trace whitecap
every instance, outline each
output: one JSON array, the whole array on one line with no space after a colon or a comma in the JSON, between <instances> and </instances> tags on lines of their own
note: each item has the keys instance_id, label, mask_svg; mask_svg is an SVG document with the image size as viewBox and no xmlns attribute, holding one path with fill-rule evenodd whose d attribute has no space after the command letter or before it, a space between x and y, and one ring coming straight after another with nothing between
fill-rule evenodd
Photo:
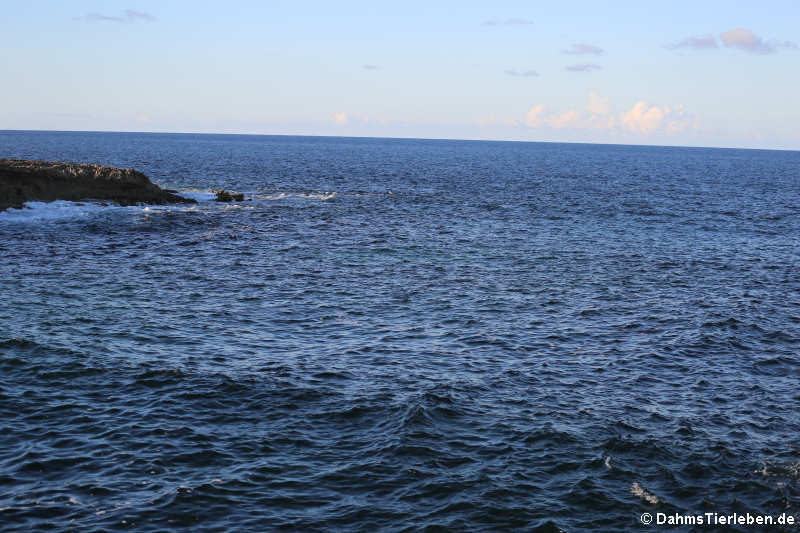
<instances>
[{"instance_id":1,"label":"whitecap","mask_svg":"<svg viewBox=\"0 0 800 533\"><path fill-rule=\"evenodd\" d=\"M195 200L198 202L206 202L210 201L215 200L217 194L209 190L193 189L188 189L186 190L179 190L177 193L178 195L186 198Z\"/></svg>"},{"instance_id":2,"label":"whitecap","mask_svg":"<svg viewBox=\"0 0 800 533\"><path fill-rule=\"evenodd\" d=\"M637 482L635 482L631 485L630 490L631 494L636 496L651 504L658 504L660 501L658 497L647 491Z\"/></svg>"},{"instance_id":3,"label":"whitecap","mask_svg":"<svg viewBox=\"0 0 800 533\"><path fill-rule=\"evenodd\" d=\"M76 202L61 200L50 202L25 202L23 209L10 208L0 213L0 222L38 222L77 219L84 218L110 208L119 208L119 206L95 202Z\"/></svg>"},{"instance_id":4,"label":"whitecap","mask_svg":"<svg viewBox=\"0 0 800 533\"><path fill-rule=\"evenodd\" d=\"M299 199L314 200L327 201L333 199L337 196L337 192L333 191L320 191L318 192L303 193L297 192L279 192L275 193L258 195L257 198L263 200L279 200L295 198Z\"/></svg>"}]
</instances>

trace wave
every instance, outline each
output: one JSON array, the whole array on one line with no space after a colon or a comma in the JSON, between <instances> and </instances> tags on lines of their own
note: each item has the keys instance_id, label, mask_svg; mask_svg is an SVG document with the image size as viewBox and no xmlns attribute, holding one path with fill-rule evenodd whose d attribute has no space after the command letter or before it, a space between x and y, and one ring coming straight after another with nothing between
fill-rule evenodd
<instances>
[{"instance_id":1,"label":"wave","mask_svg":"<svg viewBox=\"0 0 800 533\"><path fill-rule=\"evenodd\" d=\"M183 189L177 192L179 195L188 198L193 199L200 203L201 202L209 202L215 200L217 194L212 191L201 189Z\"/></svg>"},{"instance_id":2,"label":"wave","mask_svg":"<svg viewBox=\"0 0 800 533\"><path fill-rule=\"evenodd\" d=\"M109 209L129 209L103 202L78 202L58 200L51 202L26 202L22 209L10 208L0 213L0 222L38 222L55 221L86 218Z\"/></svg>"},{"instance_id":3,"label":"wave","mask_svg":"<svg viewBox=\"0 0 800 533\"><path fill-rule=\"evenodd\" d=\"M654 505L660 503L660 499L656 496L644 489L638 482L634 482L629 489L630 493L646 502Z\"/></svg>"},{"instance_id":4,"label":"wave","mask_svg":"<svg viewBox=\"0 0 800 533\"><path fill-rule=\"evenodd\" d=\"M295 198L298 199L317 200L326 201L334 199L337 195L337 192L333 191L321 191L317 192L308 192L304 193L298 192L281 192L266 194L258 194L254 196L255 199L262 200L278 200L291 199Z\"/></svg>"},{"instance_id":5,"label":"wave","mask_svg":"<svg viewBox=\"0 0 800 533\"><path fill-rule=\"evenodd\" d=\"M121 206L112 202L87 200L78 202L74 201L58 200L51 202L26 202L22 209L11 208L0 212L0 223L38 223L83 220L109 213L144 213L156 211L196 211L200 208L219 207L226 209L234 207L253 207L267 205L272 202L284 200L329 201L337 197L336 191L305 192L286 192L245 194L246 202L221 203L215 202L216 194L210 190L194 189L179 190L179 195L198 201L197 205L174 204L170 205L155 205Z\"/></svg>"},{"instance_id":6,"label":"wave","mask_svg":"<svg viewBox=\"0 0 800 533\"><path fill-rule=\"evenodd\" d=\"M86 220L99 216L112 213L145 213L161 211L197 211L197 205L188 206L184 204L160 205L121 206L116 204L98 201L85 201L77 202L61 200L50 202L25 202L23 209L10 208L0 213L0 223L39 223Z\"/></svg>"},{"instance_id":7,"label":"wave","mask_svg":"<svg viewBox=\"0 0 800 533\"><path fill-rule=\"evenodd\" d=\"M335 191L310 191L302 192L298 191L254 192L246 192L243 193L246 199L244 203L257 205L264 202L270 202L280 200L289 200L293 199L304 200L312 200L327 201L336 198L338 193ZM188 188L179 190L178 193L182 196L193 199L201 203L209 203L216 204L216 194L214 191L207 189Z\"/></svg>"}]
</instances>

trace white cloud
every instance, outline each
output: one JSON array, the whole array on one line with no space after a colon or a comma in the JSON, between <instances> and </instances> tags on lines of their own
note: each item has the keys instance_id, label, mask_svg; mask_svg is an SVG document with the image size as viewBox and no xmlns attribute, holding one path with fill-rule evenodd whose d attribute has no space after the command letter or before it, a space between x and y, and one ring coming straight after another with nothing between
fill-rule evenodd
<instances>
[{"instance_id":1,"label":"white cloud","mask_svg":"<svg viewBox=\"0 0 800 533\"><path fill-rule=\"evenodd\" d=\"M793 41L772 39L766 40L755 34L750 29L741 27L720 34L720 40L725 47L738 49L750 53L762 55L776 53L779 49L794 50L800 50L800 46ZM671 50L686 49L700 50L709 49L718 49L719 45L715 37L710 34L705 35L689 37L675 43L664 46Z\"/></svg>"},{"instance_id":2,"label":"white cloud","mask_svg":"<svg viewBox=\"0 0 800 533\"><path fill-rule=\"evenodd\" d=\"M752 53L759 54L769 54L775 52L775 47L767 43L760 37L756 35L750 30L746 28L737 28L721 34L720 38L725 46L735 48Z\"/></svg>"},{"instance_id":3,"label":"white cloud","mask_svg":"<svg viewBox=\"0 0 800 533\"><path fill-rule=\"evenodd\" d=\"M696 50L713 49L719 48L718 44L713 35L709 34L702 36L698 36L688 37L678 42L665 46L669 49L692 49Z\"/></svg>"},{"instance_id":4,"label":"white cloud","mask_svg":"<svg viewBox=\"0 0 800 533\"><path fill-rule=\"evenodd\" d=\"M529 109L524 116L523 124L531 128L548 127L554 129L569 129L602 130L619 133L632 133L648 135L658 132L674 134L684 131L695 122L686 112L682 105L652 105L645 101L639 101L626 111L619 113L613 111L608 97L603 97L594 92L589 92L587 105L583 108L576 108L558 112L547 113L545 104L539 104Z\"/></svg>"},{"instance_id":5,"label":"white cloud","mask_svg":"<svg viewBox=\"0 0 800 533\"><path fill-rule=\"evenodd\" d=\"M520 71L512 70L506 70L505 73L510 76L519 77L538 77L539 75L537 71L533 70Z\"/></svg>"},{"instance_id":6,"label":"white cloud","mask_svg":"<svg viewBox=\"0 0 800 533\"><path fill-rule=\"evenodd\" d=\"M695 122L687 114L682 105L665 105L661 106L651 105L645 101L639 101L629 110L621 114L620 123L626 130L636 133L648 134L658 131L663 131L673 134L683 132Z\"/></svg>"},{"instance_id":7,"label":"white cloud","mask_svg":"<svg viewBox=\"0 0 800 533\"><path fill-rule=\"evenodd\" d=\"M603 98L593 91L589 93L588 99L589 101L587 105L586 109L589 113L596 114L604 115L609 113L609 98L607 97Z\"/></svg>"},{"instance_id":8,"label":"white cloud","mask_svg":"<svg viewBox=\"0 0 800 533\"><path fill-rule=\"evenodd\" d=\"M558 129L573 127L580 127L583 117L580 111L576 110L570 110L552 115L545 119L546 123L552 127Z\"/></svg>"},{"instance_id":9,"label":"white cloud","mask_svg":"<svg viewBox=\"0 0 800 533\"><path fill-rule=\"evenodd\" d=\"M603 49L597 46L589 44L581 43L575 43L568 49L563 51L563 53L573 55L585 55L589 54L594 55L600 55L604 53Z\"/></svg>"},{"instance_id":10,"label":"white cloud","mask_svg":"<svg viewBox=\"0 0 800 533\"><path fill-rule=\"evenodd\" d=\"M484 26L511 26L530 25L534 24L532 20L517 18L511 18L504 20L494 19L488 20L483 23Z\"/></svg>"},{"instance_id":11,"label":"white cloud","mask_svg":"<svg viewBox=\"0 0 800 533\"><path fill-rule=\"evenodd\" d=\"M127 23L131 23L139 21L152 22L156 20L156 17L148 13L130 9L126 9L123 14L118 16L114 15L107 15L95 12L85 15L85 17L78 17L93 22L106 22Z\"/></svg>"},{"instance_id":12,"label":"white cloud","mask_svg":"<svg viewBox=\"0 0 800 533\"><path fill-rule=\"evenodd\" d=\"M779 41L774 43L774 46L791 50L800 50L800 46L796 43L792 41L784 40L786 41Z\"/></svg>"},{"instance_id":13,"label":"white cloud","mask_svg":"<svg viewBox=\"0 0 800 533\"><path fill-rule=\"evenodd\" d=\"M129 9L128 8L125 12L126 18L131 21L138 20L151 21L155 21L156 17L148 13Z\"/></svg>"},{"instance_id":14,"label":"white cloud","mask_svg":"<svg viewBox=\"0 0 800 533\"><path fill-rule=\"evenodd\" d=\"M544 123L544 114L545 108L544 104L541 104L531 108L526 114L524 119L524 123L530 127L538 127Z\"/></svg>"},{"instance_id":15,"label":"white cloud","mask_svg":"<svg viewBox=\"0 0 800 533\"><path fill-rule=\"evenodd\" d=\"M620 119L621 125L629 131L648 134L659 128L662 122L669 111L668 105L663 108L656 106L651 106L645 101L639 101L629 110L621 114Z\"/></svg>"},{"instance_id":16,"label":"white cloud","mask_svg":"<svg viewBox=\"0 0 800 533\"><path fill-rule=\"evenodd\" d=\"M595 70L600 70L602 67L599 65L591 63L584 63L580 64L570 65L566 67L565 66L566 70L573 72L589 72Z\"/></svg>"},{"instance_id":17,"label":"white cloud","mask_svg":"<svg viewBox=\"0 0 800 533\"><path fill-rule=\"evenodd\" d=\"M333 113L331 116L333 123L339 126L347 125L352 126L380 123L383 121L371 118L367 115L359 113L353 112L338 111Z\"/></svg>"}]
</instances>

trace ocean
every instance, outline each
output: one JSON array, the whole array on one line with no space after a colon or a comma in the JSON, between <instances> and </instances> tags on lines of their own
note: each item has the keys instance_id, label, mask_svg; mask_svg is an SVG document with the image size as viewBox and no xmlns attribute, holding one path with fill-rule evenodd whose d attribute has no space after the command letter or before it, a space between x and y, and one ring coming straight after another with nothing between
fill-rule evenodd
<instances>
[{"instance_id":1,"label":"ocean","mask_svg":"<svg viewBox=\"0 0 800 533\"><path fill-rule=\"evenodd\" d=\"M800 152L573 144L279 136L0 131L0 157L86 162L137 168L160 185L201 200L197 205L121 207L59 202L0 213L0 531L287 531L310 532L443 531L755 531L758 526L687 522L657 525L663 517L800 517ZM216 204L211 191L220 188L246 193L243 203ZM776 522L769 531L797 531Z\"/></svg>"}]
</instances>

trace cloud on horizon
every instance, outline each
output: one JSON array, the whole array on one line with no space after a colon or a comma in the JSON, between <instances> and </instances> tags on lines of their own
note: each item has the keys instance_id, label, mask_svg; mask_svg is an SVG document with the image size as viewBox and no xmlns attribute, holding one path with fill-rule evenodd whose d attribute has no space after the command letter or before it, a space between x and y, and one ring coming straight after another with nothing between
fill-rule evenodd
<instances>
[{"instance_id":1,"label":"cloud on horizon","mask_svg":"<svg viewBox=\"0 0 800 533\"><path fill-rule=\"evenodd\" d=\"M333 112L330 118L337 126L374 124L377 123L384 123L387 121L372 120L366 115L358 113L352 113L343 111Z\"/></svg>"},{"instance_id":2,"label":"cloud on horizon","mask_svg":"<svg viewBox=\"0 0 800 533\"><path fill-rule=\"evenodd\" d=\"M669 133L676 133L684 130L688 125L688 121L681 121L684 115L683 106L671 106L667 105L661 106L651 105L647 102L643 100L638 102L629 110L620 114L620 123L623 128L629 131L637 133L648 134L665 127Z\"/></svg>"},{"instance_id":3,"label":"cloud on horizon","mask_svg":"<svg viewBox=\"0 0 800 533\"><path fill-rule=\"evenodd\" d=\"M672 50L679 49L691 49L695 50L718 49L719 45L713 35L708 34L703 36L696 36L688 37L676 43L666 45L665 47Z\"/></svg>"},{"instance_id":4,"label":"cloud on horizon","mask_svg":"<svg viewBox=\"0 0 800 533\"><path fill-rule=\"evenodd\" d=\"M588 102L585 110L592 114L605 115L610 112L609 103L610 97L602 97L593 91L591 91L588 96Z\"/></svg>"},{"instance_id":5,"label":"cloud on horizon","mask_svg":"<svg viewBox=\"0 0 800 533\"><path fill-rule=\"evenodd\" d=\"M538 77L539 75L538 71L532 70L522 71L522 72L511 69L505 71L505 74L515 77Z\"/></svg>"},{"instance_id":6,"label":"cloud on horizon","mask_svg":"<svg viewBox=\"0 0 800 533\"><path fill-rule=\"evenodd\" d=\"M93 12L78 18L94 22L132 23L141 21L148 22L153 22L157 20L156 17L148 13L130 9L126 9L122 16L115 16L102 14Z\"/></svg>"},{"instance_id":7,"label":"cloud on horizon","mask_svg":"<svg viewBox=\"0 0 800 533\"><path fill-rule=\"evenodd\" d=\"M380 70L382 68L378 65L370 64L365 64L361 67L365 70L369 70L372 71L376 70Z\"/></svg>"},{"instance_id":8,"label":"cloud on horizon","mask_svg":"<svg viewBox=\"0 0 800 533\"><path fill-rule=\"evenodd\" d=\"M513 26L528 25L532 25L535 23L532 21L527 19L513 18L504 20L494 19L488 20L482 23L483 26Z\"/></svg>"},{"instance_id":9,"label":"cloud on horizon","mask_svg":"<svg viewBox=\"0 0 800 533\"><path fill-rule=\"evenodd\" d=\"M570 48L562 51L562 53L572 55L601 55L605 52L603 49L597 46L589 44L581 43L573 43Z\"/></svg>"},{"instance_id":10,"label":"cloud on horizon","mask_svg":"<svg viewBox=\"0 0 800 533\"><path fill-rule=\"evenodd\" d=\"M613 112L610 106L608 97L602 97L596 93L590 91L587 104L584 108L570 109L565 111L548 113L545 104L539 104L530 108L520 123L530 128L548 127L554 129L572 129L603 130L614 133L633 133L647 135L655 133L665 133L674 134L682 132L697 123L687 113L682 105L652 105L644 100L637 101L631 108L620 113Z\"/></svg>"},{"instance_id":11,"label":"cloud on horizon","mask_svg":"<svg viewBox=\"0 0 800 533\"><path fill-rule=\"evenodd\" d=\"M589 72L602 69L602 66L592 63L583 63L581 64L576 64L565 67L566 70L572 72Z\"/></svg>"}]
</instances>

